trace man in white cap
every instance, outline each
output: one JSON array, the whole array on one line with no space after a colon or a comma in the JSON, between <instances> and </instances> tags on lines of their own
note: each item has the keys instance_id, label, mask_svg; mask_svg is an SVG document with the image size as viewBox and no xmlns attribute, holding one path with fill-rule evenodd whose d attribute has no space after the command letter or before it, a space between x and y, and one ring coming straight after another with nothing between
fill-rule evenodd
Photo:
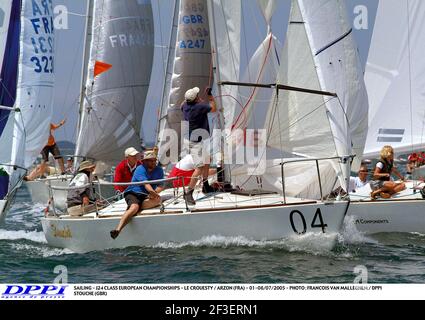
<instances>
[{"instance_id":1,"label":"man in white cap","mask_svg":"<svg viewBox=\"0 0 425 320\"><path fill-rule=\"evenodd\" d=\"M116 229L110 231L110 236L114 239L116 239L124 227L131 221L132 217L139 213L141 210L153 208L161 204L161 199L159 194L164 188L164 183L150 183L152 184L136 185L129 186L125 191L124 197L128 206ZM164 172L162 168L157 165L157 154L153 151L149 151L145 153L143 160L143 165L138 166L134 174L131 182L139 182L160 180L164 180Z\"/></svg>"},{"instance_id":2,"label":"man in white cap","mask_svg":"<svg viewBox=\"0 0 425 320\"><path fill-rule=\"evenodd\" d=\"M207 88L208 104L202 102L199 96L200 89L196 87L189 90L185 93L185 101L181 108L184 116L184 120L189 122L189 149L194 161L195 169L187 192L184 197L188 204L194 205L196 203L193 197L193 191L200 176L203 180L203 193L209 193L214 192L214 189L209 185L208 180L209 165L210 161L209 150L204 149L204 142L210 138L210 132L208 116L209 113L217 111L215 100L211 93L211 88Z\"/></svg>"},{"instance_id":3,"label":"man in white cap","mask_svg":"<svg viewBox=\"0 0 425 320\"><path fill-rule=\"evenodd\" d=\"M116 167L115 171L114 182L119 183L127 183L131 182L134 173L137 167L143 163L140 160L140 152L133 147L125 149L125 159ZM127 186L114 186L115 190L116 190L122 193L126 190Z\"/></svg>"}]
</instances>

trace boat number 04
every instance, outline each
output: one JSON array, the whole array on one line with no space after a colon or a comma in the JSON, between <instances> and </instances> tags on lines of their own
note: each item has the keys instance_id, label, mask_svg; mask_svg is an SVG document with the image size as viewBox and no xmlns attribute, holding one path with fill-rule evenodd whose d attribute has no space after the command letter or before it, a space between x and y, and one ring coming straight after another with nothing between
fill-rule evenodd
<instances>
[{"instance_id":1,"label":"boat number 04","mask_svg":"<svg viewBox=\"0 0 425 320\"><path fill-rule=\"evenodd\" d=\"M307 231L307 225L306 220L304 216L300 211L296 210L295 210L290 213L290 221L292 228L294 232L300 235L305 234ZM321 228L323 233L327 232L326 231L326 228L328 225L324 223L322 215L320 208L318 208L313 219L311 224L311 228ZM295 225L294 218L295 216L299 216L301 219L302 224L302 228L301 229L299 225L297 226Z\"/></svg>"}]
</instances>

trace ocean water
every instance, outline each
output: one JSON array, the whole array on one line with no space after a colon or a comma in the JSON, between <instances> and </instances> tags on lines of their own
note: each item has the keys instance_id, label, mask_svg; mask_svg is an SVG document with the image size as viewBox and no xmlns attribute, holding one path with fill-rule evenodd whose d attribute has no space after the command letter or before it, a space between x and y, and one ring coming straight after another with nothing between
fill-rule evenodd
<instances>
[{"instance_id":1,"label":"ocean water","mask_svg":"<svg viewBox=\"0 0 425 320\"><path fill-rule=\"evenodd\" d=\"M322 248L321 242L328 239L305 237L298 241L251 241L237 237L233 238L211 237L194 242L181 244L161 244L151 247L137 247L78 254L65 250L50 247L46 242L40 224L43 206L30 204L27 190L21 188L4 224L0 225L0 283L51 283L57 276L53 270L58 266L66 266L69 283L352 283L358 275L353 270L358 267L367 269L369 283L425 283L425 234L385 234L370 236L363 235L353 228L347 228L339 234L336 247L331 251Z\"/></svg>"}]
</instances>

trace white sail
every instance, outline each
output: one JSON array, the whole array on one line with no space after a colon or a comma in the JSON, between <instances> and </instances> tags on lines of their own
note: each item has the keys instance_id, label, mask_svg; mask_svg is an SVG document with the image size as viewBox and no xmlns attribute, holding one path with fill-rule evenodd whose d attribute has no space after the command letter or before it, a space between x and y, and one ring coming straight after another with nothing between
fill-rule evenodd
<instances>
[{"instance_id":1,"label":"white sail","mask_svg":"<svg viewBox=\"0 0 425 320\"><path fill-rule=\"evenodd\" d=\"M284 152L312 158L342 157L361 153L364 146L367 124L367 97L363 82L361 69L356 47L354 43L346 14L346 9L343 1L298 0L292 2L292 6L288 31L277 83L282 85L286 85L325 92L330 94L314 94L303 92L281 90L278 95L274 97L267 120L267 145L282 151L282 158L284 158ZM340 178L340 184L345 187L350 173L350 161L344 164L333 162L327 162L335 170L326 170L322 167L322 184L327 183L325 189L330 192L334 184L335 171ZM270 161L268 171L263 177L278 191L282 191L281 170L278 161ZM299 177L305 187L317 182L317 176L306 175L304 171ZM297 190L290 194L311 196L304 191ZM313 162L309 165L315 166Z\"/></svg>"},{"instance_id":2,"label":"white sail","mask_svg":"<svg viewBox=\"0 0 425 320\"><path fill-rule=\"evenodd\" d=\"M153 59L154 45L154 31L152 9L150 0L94 0L91 50L83 105L77 144L76 155L89 157L103 162L108 165L114 165L122 159L124 148L131 146L139 147L140 143L140 129L150 78ZM96 61L113 66L109 70L94 77L94 70Z\"/></svg>"},{"instance_id":3,"label":"white sail","mask_svg":"<svg viewBox=\"0 0 425 320\"><path fill-rule=\"evenodd\" d=\"M165 94L169 96L163 99L162 112L161 117L166 120L161 122L161 130L166 129L170 129L177 133L178 140L177 145L181 147L181 127L183 119L183 114L180 108L184 100L184 95L187 90L194 87L199 87L202 91L207 87L212 85L212 62L207 0L180 0L176 6L178 9L178 22L177 26L173 26L173 31L176 37L172 37L172 41L169 59L173 63L169 63L167 69L166 90ZM166 155L173 144L176 145L176 141L172 142L160 134L160 160ZM172 161L178 161L178 159L169 159Z\"/></svg>"},{"instance_id":4,"label":"white sail","mask_svg":"<svg viewBox=\"0 0 425 320\"><path fill-rule=\"evenodd\" d=\"M410 152L414 150L421 150L425 148L425 97L424 93L425 81L425 63L423 57L425 50L425 2L418 0L387 0L379 2L378 10L372 38L372 42L366 67L365 80L369 96L370 111L369 132L366 146L365 157L377 157L382 147L386 145L392 145L397 153Z\"/></svg>"},{"instance_id":5,"label":"white sail","mask_svg":"<svg viewBox=\"0 0 425 320\"><path fill-rule=\"evenodd\" d=\"M17 125L23 122L17 123L15 115L19 113L15 105L18 67L20 25L20 19L21 7L19 1L0 1L0 151L0 222L5 217L7 210L21 179L24 172L22 168L18 167L19 163L15 163L16 155L16 151L13 147L17 138L14 134L14 130Z\"/></svg>"},{"instance_id":6,"label":"white sail","mask_svg":"<svg viewBox=\"0 0 425 320\"><path fill-rule=\"evenodd\" d=\"M41 0L22 0L19 70L16 105L22 111L15 115L17 124L14 134L16 138L14 146L15 163L28 168L34 161L46 143L49 135L50 125L52 114L52 105L54 81L54 39L53 10L52 3Z\"/></svg>"}]
</instances>

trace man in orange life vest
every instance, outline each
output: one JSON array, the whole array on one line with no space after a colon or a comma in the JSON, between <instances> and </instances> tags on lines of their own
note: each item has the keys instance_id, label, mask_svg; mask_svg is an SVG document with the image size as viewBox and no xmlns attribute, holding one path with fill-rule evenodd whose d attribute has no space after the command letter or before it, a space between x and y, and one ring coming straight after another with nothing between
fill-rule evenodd
<instances>
[{"instance_id":1,"label":"man in orange life vest","mask_svg":"<svg viewBox=\"0 0 425 320\"><path fill-rule=\"evenodd\" d=\"M54 131L61 127L65 124L66 120L63 120L57 125L50 123L50 133L47 144L44 147L41 152L42 158L42 163L35 169L30 173L30 175L25 177L24 180L31 181L38 177L43 175L46 171L47 167L47 164L49 160L49 153L53 155L55 160L59 162L60 171L62 175L66 173L64 163L63 157L61 156L60 151L56 143L55 139L53 135L53 131Z\"/></svg>"}]
</instances>

